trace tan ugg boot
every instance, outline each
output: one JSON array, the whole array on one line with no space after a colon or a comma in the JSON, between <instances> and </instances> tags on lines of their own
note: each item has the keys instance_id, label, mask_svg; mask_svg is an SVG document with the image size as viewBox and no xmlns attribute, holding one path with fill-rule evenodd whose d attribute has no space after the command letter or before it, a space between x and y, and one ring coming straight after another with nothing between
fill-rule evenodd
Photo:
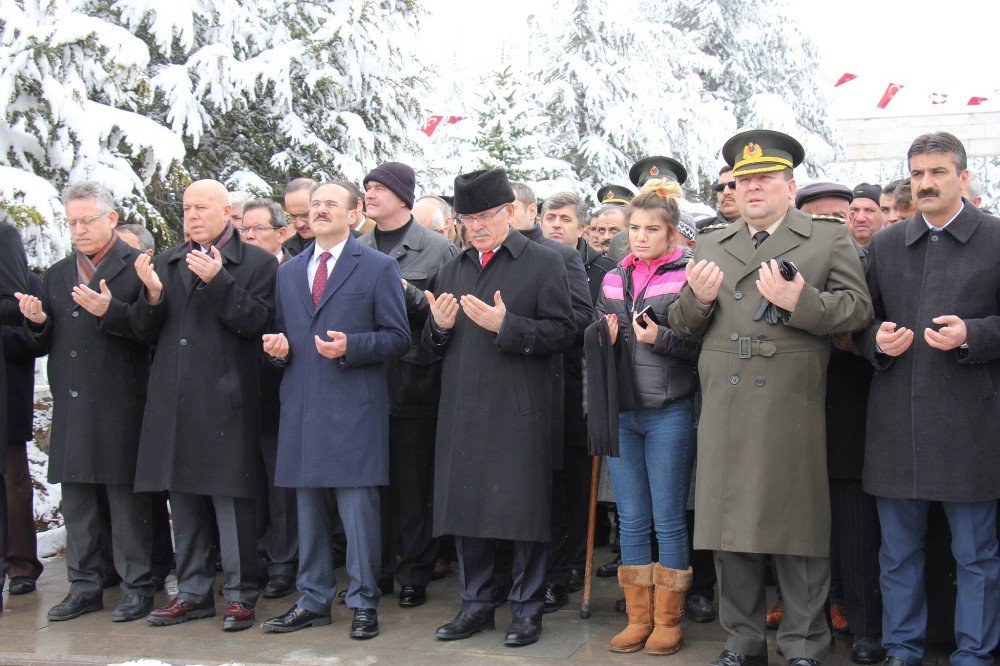
<instances>
[{"instance_id":1,"label":"tan ugg boot","mask_svg":"<svg viewBox=\"0 0 1000 666\"><path fill-rule=\"evenodd\" d=\"M683 617L686 592L692 583L692 569L680 570L666 568L656 563L653 567L654 597L654 629L646 642L645 653L655 655L668 655L677 652L680 648L682 641L681 621Z\"/></svg>"},{"instance_id":2,"label":"tan ugg boot","mask_svg":"<svg viewBox=\"0 0 1000 666\"><path fill-rule=\"evenodd\" d=\"M609 645L610 651L624 653L634 652L642 649L653 630L652 608L653 604L653 564L634 566L619 566L618 571L619 582L625 594L626 610L629 620L627 627L613 638Z\"/></svg>"}]
</instances>

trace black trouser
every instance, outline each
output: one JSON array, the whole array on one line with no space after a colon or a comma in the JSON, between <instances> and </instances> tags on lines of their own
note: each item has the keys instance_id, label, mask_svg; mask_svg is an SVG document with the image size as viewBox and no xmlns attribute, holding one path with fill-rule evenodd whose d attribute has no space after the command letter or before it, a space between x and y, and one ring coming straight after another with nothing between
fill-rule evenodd
<instances>
[{"instance_id":1,"label":"black trouser","mask_svg":"<svg viewBox=\"0 0 1000 666\"><path fill-rule=\"evenodd\" d=\"M167 505L169 493L165 492L151 493L152 523L152 547L151 566L154 577L165 579L170 570L174 567L174 555L169 516Z\"/></svg>"},{"instance_id":2,"label":"black trouser","mask_svg":"<svg viewBox=\"0 0 1000 666\"><path fill-rule=\"evenodd\" d=\"M552 539L548 547L547 582L569 587L572 569L583 571L585 564L588 518L590 477L592 469L592 457L588 455L586 449L568 446L563 447L563 469L553 472L553 490L551 510L551 521Z\"/></svg>"},{"instance_id":3,"label":"black trouser","mask_svg":"<svg viewBox=\"0 0 1000 666\"><path fill-rule=\"evenodd\" d=\"M544 603L546 544L542 542L518 541L499 541L483 538L454 536L459 564L459 576L462 610L477 614L492 616L494 611L493 595L496 583L495 572L495 549L497 543L509 544L512 554L513 583L509 597L509 606L513 617L541 618Z\"/></svg>"},{"instance_id":4,"label":"black trouser","mask_svg":"<svg viewBox=\"0 0 1000 666\"><path fill-rule=\"evenodd\" d=\"M874 497L863 493L861 480L830 479L830 488L832 526L831 543L831 563L839 566L843 600L847 613L849 630L857 636L881 634L882 607L879 580L879 550L881 543L880 527Z\"/></svg>"},{"instance_id":5,"label":"black trouser","mask_svg":"<svg viewBox=\"0 0 1000 666\"><path fill-rule=\"evenodd\" d=\"M298 536L298 518L296 492L294 488L276 487L274 482L278 447L277 434L264 432L261 436L261 450L266 487L259 495L257 502L258 522L258 552L266 553L268 563L267 570L268 576L282 575L294 578L298 568L299 547ZM265 528L261 534L260 522L265 523Z\"/></svg>"},{"instance_id":6,"label":"black trouser","mask_svg":"<svg viewBox=\"0 0 1000 666\"><path fill-rule=\"evenodd\" d=\"M7 542L7 506L6 483L2 474L0 474L0 611L3 607L2 598L3 589L6 581L7 555L6 557L8 543Z\"/></svg>"},{"instance_id":7,"label":"black trouser","mask_svg":"<svg viewBox=\"0 0 1000 666\"><path fill-rule=\"evenodd\" d=\"M692 583L687 596L702 596L710 600L714 599L714 589L717 581L713 551L707 550L697 550L693 548L694 520L694 511L690 510L686 512L687 527L690 555L689 561L693 571Z\"/></svg>"},{"instance_id":8,"label":"black trouser","mask_svg":"<svg viewBox=\"0 0 1000 666\"><path fill-rule=\"evenodd\" d=\"M437 555L437 540L433 538L433 488L435 443L437 423L436 417L403 417L391 416L389 422L390 456L389 517L391 538L383 544L383 553L388 549L394 563L397 552L402 558L395 567L395 577L399 584L425 587L429 584Z\"/></svg>"},{"instance_id":9,"label":"black trouser","mask_svg":"<svg viewBox=\"0 0 1000 666\"><path fill-rule=\"evenodd\" d=\"M33 487L27 460L26 441L9 441L7 445L6 452L7 468L3 476L6 486L4 497L7 504L6 516L7 536L6 547L0 555L6 554L7 572L11 578L22 577L37 579L43 571L43 566L37 556L37 545L33 507Z\"/></svg>"}]
</instances>

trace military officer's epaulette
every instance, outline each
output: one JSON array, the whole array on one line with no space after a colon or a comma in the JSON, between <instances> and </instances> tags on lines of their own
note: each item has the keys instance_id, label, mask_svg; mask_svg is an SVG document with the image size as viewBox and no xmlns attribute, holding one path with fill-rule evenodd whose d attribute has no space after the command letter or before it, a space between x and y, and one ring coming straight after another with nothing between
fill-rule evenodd
<instances>
[{"instance_id":1,"label":"military officer's epaulette","mask_svg":"<svg viewBox=\"0 0 1000 666\"><path fill-rule=\"evenodd\" d=\"M730 223L719 223L717 224L709 225L699 230L699 234L701 234L726 228L730 226Z\"/></svg>"},{"instance_id":2,"label":"military officer's epaulette","mask_svg":"<svg viewBox=\"0 0 1000 666\"><path fill-rule=\"evenodd\" d=\"M841 218L830 215L809 215L815 221L831 222L840 224L844 224L846 222Z\"/></svg>"}]
</instances>

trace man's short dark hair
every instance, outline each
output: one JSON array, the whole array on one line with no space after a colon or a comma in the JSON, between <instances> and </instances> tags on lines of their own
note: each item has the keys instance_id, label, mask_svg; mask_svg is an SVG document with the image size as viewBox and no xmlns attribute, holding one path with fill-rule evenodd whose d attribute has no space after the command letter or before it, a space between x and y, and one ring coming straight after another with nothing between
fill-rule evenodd
<instances>
[{"instance_id":1,"label":"man's short dark hair","mask_svg":"<svg viewBox=\"0 0 1000 666\"><path fill-rule=\"evenodd\" d=\"M882 192L883 195L891 195L895 200L896 191L901 184L905 182L908 182L907 179L901 178L902 179L897 179L890 182L883 187Z\"/></svg>"},{"instance_id":2,"label":"man's short dark hair","mask_svg":"<svg viewBox=\"0 0 1000 666\"><path fill-rule=\"evenodd\" d=\"M303 190L308 190L310 191L316 186L317 182L311 178L295 178L286 185L284 193L285 196L292 193Z\"/></svg>"},{"instance_id":3,"label":"man's short dark hair","mask_svg":"<svg viewBox=\"0 0 1000 666\"><path fill-rule=\"evenodd\" d=\"M270 216L270 223L272 227L281 228L287 227L288 223L287 217L281 206L274 201L266 198L257 198L249 201L244 204L244 218L251 210L258 209L263 209L268 211Z\"/></svg>"},{"instance_id":4,"label":"man's short dark hair","mask_svg":"<svg viewBox=\"0 0 1000 666\"><path fill-rule=\"evenodd\" d=\"M351 195L349 198L348 203L349 209L354 210L358 208L359 202L363 201L363 195L361 189L353 182L341 180L343 181L335 181L335 184L347 190Z\"/></svg>"},{"instance_id":5,"label":"man's short dark hair","mask_svg":"<svg viewBox=\"0 0 1000 666\"><path fill-rule=\"evenodd\" d=\"M511 181L511 186L515 194L516 200L523 204L526 208L532 204L537 202L535 194L531 187L524 183L515 181Z\"/></svg>"},{"instance_id":6,"label":"man's short dark hair","mask_svg":"<svg viewBox=\"0 0 1000 666\"><path fill-rule=\"evenodd\" d=\"M542 212L543 218L547 211L560 209L568 206L573 208L579 226L583 227L587 217L587 206L580 196L573 192L565 191L556 193L546 199L542 207Z\"/></svg>"},{"instance_id":7,"label":"man's short dark hair","mask_svg":"<svg viewBox=\"0 0 1000 666\"><path fill-rule=\"evenodd\" d=\"M895 204L897 209L906 209L910 207L913 202L911 184L909 180L902 180L895 190Z\"/></svg>"},{"instance_id":8,"label":"man's short dark hair","mask_svg":"<svg viewBox=\"0 0 1000 666\"><path fill-rule=\"evenodd\" d=\"M727 165L722 166L719 171L718 174L720 176L728 172L732 172L733 171L733 167L732 167L727 164Z\"/></svg>"},{"instance_id":9,"label":"man's short dark hair","mask_svg":"<svg viewBox=\"0 0 1000 666\"><path fill-rule=\"evenodd\" d=\"M117 231L130 233L136 236L140 245L140 251L145 252L155 249L155 243L152 234L142 224L119 224L116 228Z\"/></svg>"},{"instance_id":10,"label":"man's short dark hair","mask_svg":"<svg viewBox=\"0 0 1000 666\"><path fill-rule=\"evenodd\" d=\"M959 174L967 168L967 155L964 146L958 138L948 132L940 131L918 136L912 143L907 152L907 166L914 155L933 153L950 153Z\"/></svg>"}]
</instances>

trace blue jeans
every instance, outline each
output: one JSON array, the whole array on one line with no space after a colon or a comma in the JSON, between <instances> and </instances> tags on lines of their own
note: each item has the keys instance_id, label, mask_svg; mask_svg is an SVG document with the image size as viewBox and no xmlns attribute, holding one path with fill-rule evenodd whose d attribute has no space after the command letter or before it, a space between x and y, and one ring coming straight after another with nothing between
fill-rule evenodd
<instances>
[{"instance_id":1,"label":"blue jeans","mask_svg":"<svg viewBox=\"0 0 1000 666\"><path fill-rule=\"evenodd\" d=\"M685 513L695 453L694 397L685 397L662 408L620 413L619 457L610 457L608 461L619 515L621 556L623 565L645 565L651 562L650 534L654 526L659 547L659 563L666 568L687 570L689 558Z\"/></svg>"},{"instance_id":2,"label":"blue jeans","mask_svg":"<svg viewBox=\"0 0 1000 666\"><path fill-rule=\"evenodd\" d=\"M957 564L957 599L954 624L957 649L951 656L952 666L986 666L992 663L990 653L1000 638L1000 558L996 533L997 507L995 500L981 502L942 502L952 535L951 548ZM924 655L924 638L927 622L927 602L924 589L925 543L929 502L923 500L878 498L877 504L882 533L880 556L880 581L883 598L883 644L889 655L900 659L909 665L919 665Z\"/></svg>"}]
</instances>

